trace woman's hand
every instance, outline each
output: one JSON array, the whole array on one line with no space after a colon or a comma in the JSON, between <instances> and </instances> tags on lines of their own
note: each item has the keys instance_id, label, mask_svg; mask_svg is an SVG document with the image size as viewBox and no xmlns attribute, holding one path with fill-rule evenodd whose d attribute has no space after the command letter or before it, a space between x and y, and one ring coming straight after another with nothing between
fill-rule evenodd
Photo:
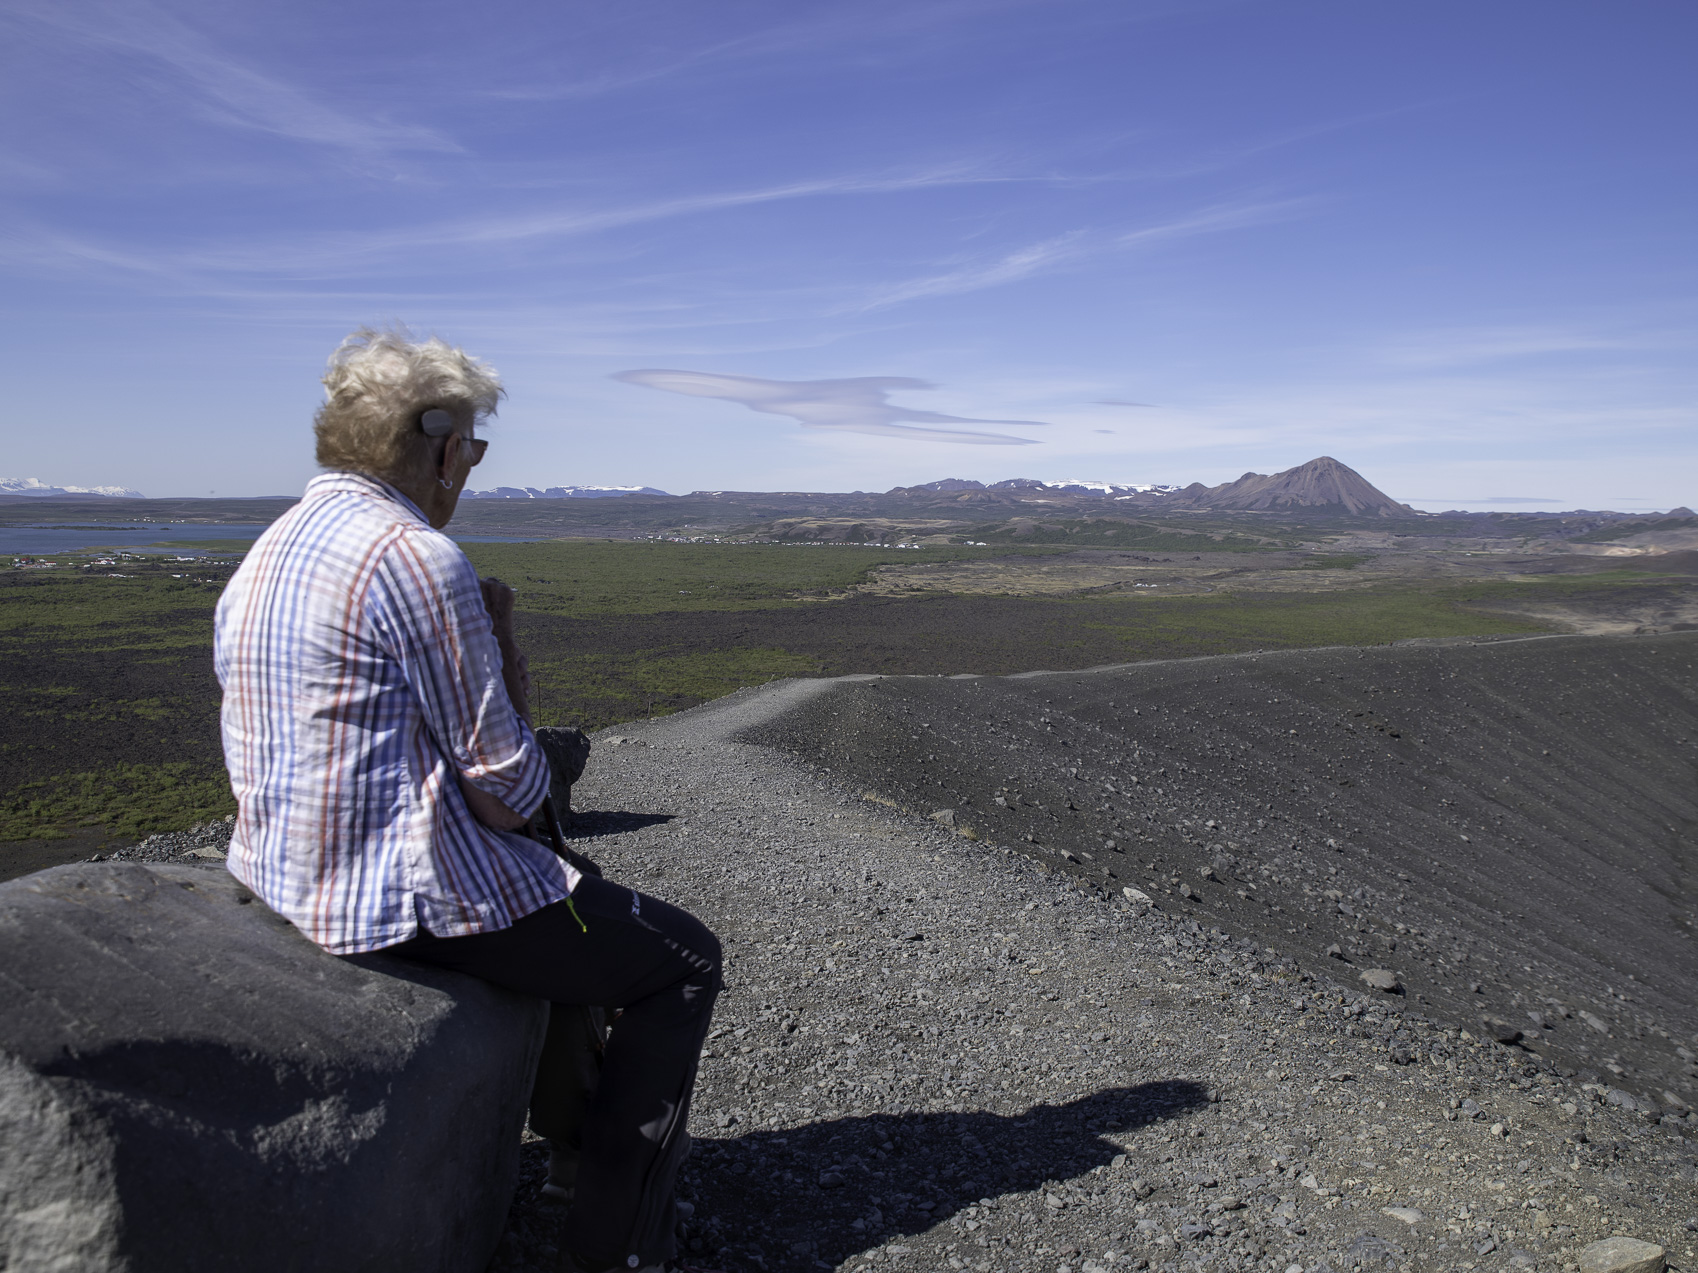
<instances>
[{"instance_id":1,"label":"woman's hand","mask_svg":"<svg viewBox=\"0 0 1698 1273\"><path fill-rule=\"evenodd\" d=\"M504 648L513 643L513 620L515 596L514 590L494 576L479 579L484 605L491 618L493 633Z\"/></svg>"},{"instance_id":2,"label":"woman's hand","mask_svg":"<svg viewBox=\"0 0 1698 1273\"><path fill-rule=\"evenodd\" d=\"M510 808L498 798L472 785L462 777L460 781L461 790L469 810L479 822L496 830L511 831L522 827L529 819Z\"/></svg>"},{"instance_id":3,"label":"woman's hand","mask_svg":"<svg viewBox=\"0 0 1698 1273\"><path fill-rule=\"evenodd\" d=\"M483 602L492 622L492 630L503 658L503 678L511 701L518 714L529 722L528 700L532 687L528 669L528 659L516 645L513 629L515 592L496 577L479 579Z\"/></svg>"}]
</instances>

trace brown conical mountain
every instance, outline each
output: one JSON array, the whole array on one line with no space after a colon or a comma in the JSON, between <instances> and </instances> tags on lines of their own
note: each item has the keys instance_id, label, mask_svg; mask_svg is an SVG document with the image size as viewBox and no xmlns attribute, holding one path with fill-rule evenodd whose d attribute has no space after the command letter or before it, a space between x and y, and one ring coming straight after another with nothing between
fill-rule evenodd
<instances>
[{"instance_id":1,"label":"brown conical mountain","mask_svg":"<svg viewBox=\"0 0 1698 1273\"><path fill-rule=\"evenodd\" d=\"M1193 497L1197 507L1240 510L1306 510L1363 516L1400 517L1416 515L1413 509L1386 496L1355 471L1331 457L1323 456L1275 475L1247 473L1235 481L1212 488Z\"/></svg>"}]
</instances>

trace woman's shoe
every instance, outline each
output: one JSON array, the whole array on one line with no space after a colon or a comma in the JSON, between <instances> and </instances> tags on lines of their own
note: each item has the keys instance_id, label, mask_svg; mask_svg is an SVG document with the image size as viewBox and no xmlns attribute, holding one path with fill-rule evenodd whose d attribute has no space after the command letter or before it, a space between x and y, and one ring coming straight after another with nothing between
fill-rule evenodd
<instances>
[{"instance_id":1,"label":"woman's shoe","mask_svg":"<svg viewBox=\"0 0 1698 1273\"><path fill-rule=\"evenodd\" d=\"M551 1146L549 1152L548 1178L540 1190L541 1197L569 1206L575 1199L575 1186L579 1164L578 1150Z\"/></svg>"}]
</instances>

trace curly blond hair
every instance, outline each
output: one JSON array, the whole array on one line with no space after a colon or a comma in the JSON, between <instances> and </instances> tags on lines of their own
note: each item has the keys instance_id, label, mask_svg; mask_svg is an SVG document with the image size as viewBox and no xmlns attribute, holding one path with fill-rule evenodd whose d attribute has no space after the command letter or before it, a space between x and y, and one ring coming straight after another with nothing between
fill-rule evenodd
<instances>
[{"instance_id":1,"label":"curly blond hair","mask_svg":"<svg viewBox=\"0 0 1698 1273\"><path fill-rule=\"evenodd\" d=\"M390 481L410 482L430 474L437 460L437 443L419 429L419 415L433 408L447 410L458 423L481 424L494 415L505 392L494 368L435 337L416 342L404 326L380 330L362 326L346 338L332 355L323 378L327 399L314 415L317 462L326 469L367 473Z\"/></svg>"}]
</instances>

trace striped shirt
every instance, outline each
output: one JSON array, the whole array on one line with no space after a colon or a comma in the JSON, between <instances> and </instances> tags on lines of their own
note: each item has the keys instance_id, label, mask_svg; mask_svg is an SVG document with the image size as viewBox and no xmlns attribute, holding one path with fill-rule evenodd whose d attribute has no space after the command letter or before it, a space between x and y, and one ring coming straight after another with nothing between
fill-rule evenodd
<instances>
[{"instance_id":1,"label":"striped shirt","mask_svg":"<svg viewBox=\"0 0 1698 1273\"><path fill-rule=\"evenodd\" d=\"M338 955L377 949L407 940L419 931L452 937L499 928L568 895L578 874L536 841L491 829L472 816L461 790L461 779L524 815L539 807L550 782L546 757L505 691L500 654L474 569L459 548L397 490L369 476L333 472L310 481L302 499L261 535L221 596L216 615L215 666L222 688L222 744L239 811L227 861L233 874L313 941Z\"/></svg>"}]
</instances>

